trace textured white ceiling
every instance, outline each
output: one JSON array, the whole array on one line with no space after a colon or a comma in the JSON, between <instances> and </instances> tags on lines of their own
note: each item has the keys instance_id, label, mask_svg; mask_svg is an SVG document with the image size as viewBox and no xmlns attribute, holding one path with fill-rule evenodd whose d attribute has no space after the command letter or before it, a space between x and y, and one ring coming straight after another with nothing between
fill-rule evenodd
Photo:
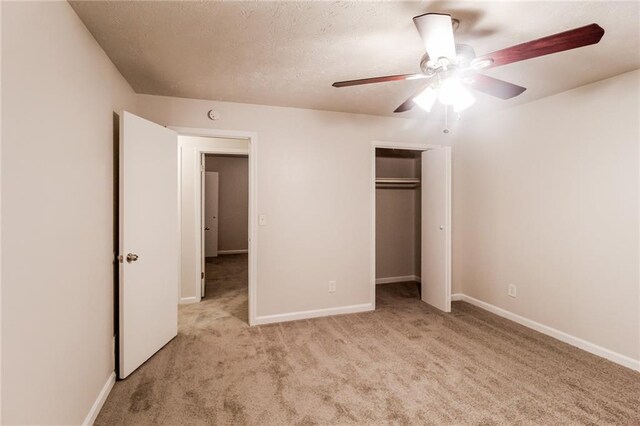
<instances>
[{"instance_id":1,"label":"textured white ceiling","mask_svg":"<svg viewBox=\"0 0 640 426\"><path fill-rule=\"evenodd\" d=\"M455 41L471 44L479 55L526 41L595 22L605 28L605 35L599 44L488 70L487 74L528 88L520 97L505 101L478 94L474 112L489 111L533 100L635 69L640 68L639 2L477 2L154 2L72 1L71 5L124 76L138 93L393 116L392 111L424 83L419 81L396 82L340 89L331 87L333 81L418 71L423 48L411 17L430 11L446 12L461 20ZM425 116L419 111L412 111L407 116Z\"/></svg>"}]
</instances>

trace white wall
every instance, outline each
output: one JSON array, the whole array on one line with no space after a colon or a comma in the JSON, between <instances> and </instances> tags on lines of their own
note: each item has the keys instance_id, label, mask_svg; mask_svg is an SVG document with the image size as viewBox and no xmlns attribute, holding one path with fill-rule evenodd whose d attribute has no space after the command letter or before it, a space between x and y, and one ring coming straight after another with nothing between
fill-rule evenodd
<instances>
[{"instance_id":1,"label":"white wall","mask_svg":"<svg viewBox=\"0 0 640 426\"><path fill-rule=\"evenodd\" d=\"M205 170L219 173L219 188L218 195L219 201L218 224L219 228L218 239L218 251L248 250L248 224L249 192L248 183L249 179L248 156L206 155Z\"/></svg>"},{"instance_id":2,"label":"white wall","mask_svg":"<svg viewBox=\"0 0 640 426\"><path fill-rule=\"evenodd\" d=\"M258 139L258 213L267 215L269 225L258 228L258 317L278 314L371 303L370 239L371 223L371 140L390 140L404 142L425 142L425 125L423 121L299 109L139 95L137 112L146 118L164 125L257 132ZM214 122L207 119L207 111L213 108L221 112L221 119ZM337 280L337 292L328 293L328 280Z\"/></svg>"},{"instance_id":3,"label":"white wall","mask_svg":"<svg viewBox=\"0 0 640 426\"><path fill-rule=\"evenodd\" d=\"M181 221L181 300L191 302L196 295L200 281L196 276L196 266L200 261L196 248L196 243L200 238L200 233L196 223L197 208L195 197L198 186L199 174L196 167L199 163L197 150L209 149L213 147L225 149L230 148L240 150L248 150L248 140L186 136L178 136L180 151L181 165L180 169L181 183L181 209L180 213Z\"/></svg>"},{"instance_id":4,"label":"white wall","mask_svg":"<svg viewBox=\"0 0 640 426\"><path fill-rule=\"evenodd\" d=\"M2 424L80 424L113 371L113 173L113 111L135 108L135 95L66 2L3 2L2 7L2 247Z\"/></svg>"},{"instance_id":5,"label":"white wall","mask_svg":"<svg viewBox=\"0 0 640 426\"><path fill-rule=\"evenodd\" d=\"M454 254L453 284L458 291L634 359L640 360L639 181L640 70L629 73L511 109L461 123L453 134ZM517 284L517 299L506 296L508 283Z\"/></svg>"}]
</instances>

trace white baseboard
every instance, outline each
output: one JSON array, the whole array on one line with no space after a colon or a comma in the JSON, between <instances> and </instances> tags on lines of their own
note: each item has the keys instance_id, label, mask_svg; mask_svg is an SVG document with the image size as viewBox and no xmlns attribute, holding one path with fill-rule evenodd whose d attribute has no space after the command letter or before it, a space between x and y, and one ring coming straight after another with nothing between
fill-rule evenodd
<instances>
[{"instance_id":1,"label":"white baseboard","mask_svg":"<svg viewBox=\"0 0 640 426\"><path fill-rule=\"evenodd\" d=\"M248 249L241 249L237 250L218 250L218 254L220 255L233 254L243 254L248 253Z\"/></svg>"},{"instance_id":2,"label":"white baseboard","mask_svg":"<svg viewBox=\"0 0 640 426\"><path fill-rule=\"evenodd\" d=\"M462 293L453 293L455 294L451 294L451 301L462 301L464 296Z\"/></svg>"},{"instance_id":3,"label":"white baseboard","mask_svg":"<svg viewBox=\"0 0 640 426\"><path fill-rule=\"evenodd\" d=\"M419 277L415 275L407 275L405 276L390 277L382 278L376 278L375 283L377 284L375 285L381 284L385 284L402 282L413 281L420 282L420 277Z\"/></svg>"},{"instance_id":4,"label":"white baseboard","mask_svg":"<svg viewBox=\"0 0 640 426\"><path fill-rule=\"evenodd\" d=\"M595 344L553 328L521 316L491 304L487 303L464 294L452 294L452 300L460 300L466 302L507 319L573 346L633 370L640 371L640 361L618 353Z\"/></svg>"},{"instance_id":5,"label":"white baseboard","mask_svg":"<svg viewBox=\"0 0 640 426\"><path fill-rule=\"evenodd\" d=\"M353 305L334 308L327 308L314 310L294 312L290 313L272 315L260 316L257 317L253 325L257 325L274 323L327 316L337 315L370 311L374 310L374 305L370 303L365 304Z\"/></svg>"},{"instance_id":6,"label":"white baseboard","mask_svg":"<svg viewBox=\"0 0 640 426\"><path fill-rule=\"evenodd\" d=\"M107 379L107 380L97 397L82 424L84 426L88 426L93 425L110 392L113 387L115 383L116 376L115 372L112 372Z\"/></svg>"},{"instance_id":7,"label":"white baseboard","mask_svg":"<svg viewBox=\"0 0 640 426\"><path fill-rule=\"evenodd\" d=\"M195 297L185 297L181 298L179 303L182 304L190 304L199 302L199 298Z\"/></svg>"}]
</instances>

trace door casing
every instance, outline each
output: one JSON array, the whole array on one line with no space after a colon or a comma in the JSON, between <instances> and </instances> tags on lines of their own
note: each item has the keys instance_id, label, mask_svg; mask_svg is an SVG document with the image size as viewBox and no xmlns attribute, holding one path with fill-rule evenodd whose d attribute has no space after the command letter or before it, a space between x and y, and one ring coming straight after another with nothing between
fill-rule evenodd
<instances>
[{"instance_id":1,"label":"door casing","mask_svg":"<svg viewBox=\"0 0 640 426\"><path fill-rule=\"evenodd\" d=\"M257 274L258 244L258 225L257 221L258 211L258 188L257 181L258 159L258 135L254 132L250 132L227 130L192 128L169 126L167 127L177 132L179 136L194 136L214 138L235 139L248 140L250 148L246 149L216 147L213 141L210 147L194 147L196 161L193 178L195 184L194 203L196 235L202 235L202 218L201 214L202 198L202 188L201 169L203 154L224 154L247 155L249 164L249 179L248 233L249 237L248 246L248 313L249 325L255 325L255 320L257 316L257 288L258 278ZM203 250L201 238L196 240L196 278L193 284L195 288L196 300L200 300L202 296ZM182 176L181 169L178 176Z\"/></svg>"}]
</instances>

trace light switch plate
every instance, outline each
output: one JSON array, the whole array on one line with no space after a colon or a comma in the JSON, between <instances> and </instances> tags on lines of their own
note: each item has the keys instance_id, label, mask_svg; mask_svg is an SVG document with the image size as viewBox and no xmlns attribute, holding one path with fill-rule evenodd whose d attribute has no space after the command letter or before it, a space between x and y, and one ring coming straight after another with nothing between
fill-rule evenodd
<instances>
[{"instance_id":1,"label":"light switch plate","mask_svg":"<svg viewBox=\"0 0 640 426\"><path fill-rule=\"evenodd\" d=\"M259 215L259 226L266 226L267 224L267 219L266 215Z\"/></svg>"}]
</instances>

